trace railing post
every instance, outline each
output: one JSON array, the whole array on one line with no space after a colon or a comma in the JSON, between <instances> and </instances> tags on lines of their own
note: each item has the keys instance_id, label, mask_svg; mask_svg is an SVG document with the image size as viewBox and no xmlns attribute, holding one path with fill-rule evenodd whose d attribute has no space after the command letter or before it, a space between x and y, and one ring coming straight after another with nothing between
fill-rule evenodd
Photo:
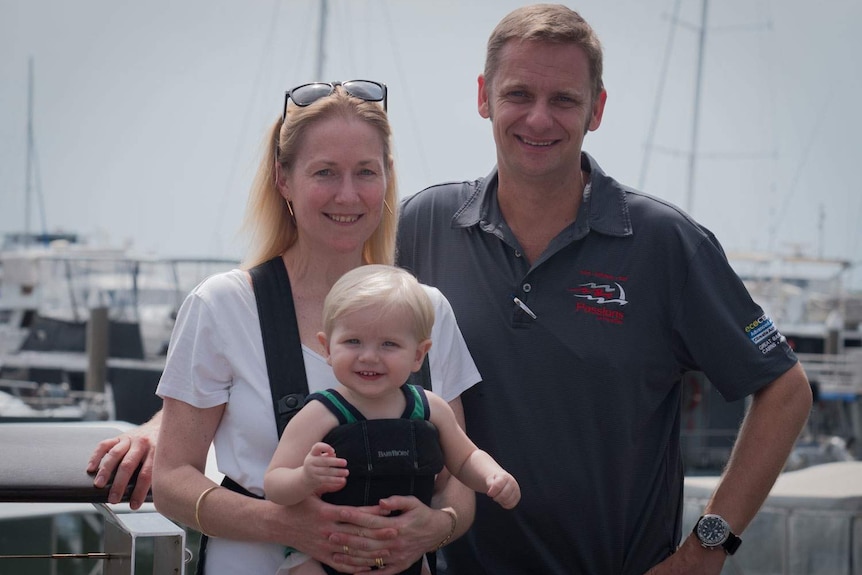
<instances>
[{"instance_id":1,"label":"railing post","mask_svg":"<svg viewBox=\"0 0 862 575\"><path fill-rule=\"evenodd\" d=\"M108 350L108 332L109 328L108 311L106 307L91 308L89 319L87 324L86 345L88 364L85 380L85 390L91 392L104 392L106 375Z\"/></svg>"},{"instance_id":2,"label":"railing post","mask_svg":"<svg viewBox=\"0 0 862 575\"><path fill-rule=\"evenodd\" d=\"M101 503L98 507L105 518L104 549L109 557L106 561L103 575L136 575L135 557L139 557L141 543L147 545L152 551L153 564L152 571L145 575L183 575L185 563L185 531L180 527L157 512L143 512L118 514L105 505Z\"/></svg>"}]
</instances>

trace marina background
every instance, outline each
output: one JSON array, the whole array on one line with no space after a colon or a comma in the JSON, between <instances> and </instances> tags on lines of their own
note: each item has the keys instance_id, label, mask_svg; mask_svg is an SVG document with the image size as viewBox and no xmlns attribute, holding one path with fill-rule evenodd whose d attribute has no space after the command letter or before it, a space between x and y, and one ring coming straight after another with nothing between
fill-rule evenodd
<instances>
[{"instance_id":1,"label":"marina background","mask_svg":"<svg viewBox=\"0 0 862 575\"><path fill-rule=\"evenodd\" d=\"M133 2L37 0L0 0L0 233L24 228L28 60L34 60L34 131L37 175L30 230L72 231L162 255L241 257L244 246L236 235L266 127L278 117L285 89L312 80L368 78L387 82L402 196L437 182L483 177L495 162L490 127L476 112L476 77L482 69L486 38L502 16L524 2L508 0L330 0L322 62L316 57L320 0L206 0ZM717 235L728 251L793 251L860 262L862 203L857 174L862 128L862 76L855 61L862 48L856 25L862 18L862 3L855 0L827 0L815 6L803 1L728 0L709 3L695 188L689 210ZM602 127L587 138L585 147L615 178L686 208L686 169L690 151L700 0L566 1L594 26L605 47L605 80L609 96ZM855 267L849 282L862 289L862 272Z\"/></svg>"},{"instance_id":2,"label":"marina background","mask_svg":"<svg viewBox=\"0 0 862 575\"><path fill-rule=\"evenodd\" d=\"M124 278L148 265L177 264L161 258L240 258L244 249L236 233L264 133L280 112L285 89L315 79L369 78L387 82L402 196L441 181L470 179L487 174L495 161L490 126L476 114L476 76L481 70L487 36L501 17L522 2L508 0L197 0L118 3L107 0L0 0L0 232L72 232L109 245L128 244L137 252L116 255ZM855 171L860 149L862 80L855 58L862 53L862 39L854 32L862 14L859 0L825 0L814 9L799 0L584 0L567 3L590 20L604 43L609 101L601 128L587 137L586 148L612 176L683 207L716 233L729 253L763 251L847 259L855 265L848 284L862 290L862 202ZM795 341L820 399L778 485L745 536L750 544L725 567L728 573L848 573L862 555L859 480L860 395L862 388L862 292L853 297L804 291L797 276L757 284L780 312L782 331ZM190 286L136 281L124 292L113 267L94 274L88 262L80 274L94 281L78 286L100 296L110 292L111 311L140 322L141 338L162 352L141 362L112 354L106 361L111 393L98 395L119 419L136 423L127 408L157 409L140 398L152 398L175 308ZM685 378L683 442L687 457L685 524L693 524L727 455L744 405L720 402L700 373ZM0 553L83 552L95 548L101 527L92 511L72 514L51 503L47 516L31 504L0 504ZM3 250L0 321L51 312L52 290L73 293L68 260L48 254L40 265L63 264L63 279L18 289L14 253ZM45 381L49 401L64 389L84 387L85 358L44 345L44 349L0 353L0 381L10 372L35 382L49 369L60 372L63 385ZM700 106L694 107L702 6L708 4ZM76 559L62 574L96 573L91 560ZM28 148L29 68L33 62L32 147ZM9 324L41 341L42 327L7 320ZM37 419L50 421L60 410L38 405ZM696 154L691 147L696 108L700 112ZM47 573L46 563L27 559L31 573ZM31 210L25 223L28 160ZM327 7L325 34L318 27L322 6ZM690 165L695 165L693 193L687 194ZM21 252L20 261L37 263L38 254ZM25 572L6 560L0 571ZM15 293L34 297L16 307ZM18 416L8 402L0 417Z\"/></svg>"}]
</instances>

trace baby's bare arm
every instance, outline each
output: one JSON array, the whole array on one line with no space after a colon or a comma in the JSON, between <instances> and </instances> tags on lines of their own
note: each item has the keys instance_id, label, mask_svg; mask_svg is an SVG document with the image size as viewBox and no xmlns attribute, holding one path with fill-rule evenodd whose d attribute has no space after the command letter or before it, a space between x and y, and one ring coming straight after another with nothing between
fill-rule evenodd
<instances>
[{"instance_id":1,"label":"baby's bare arm","mask_svg":"<svg viewBox=\"0 0 862 575\"><path fill-rule=\"evenodd\" d=\"M520 489L517 482L511 474L506 471L486 452L477 447L458 424L450 406L439 397L429 392L428 395L431 408L431 421L438 429L447 469L462 483L477 492L486 494L507 509L514 507L520 499Z\"/></svg>"}]
</instances>

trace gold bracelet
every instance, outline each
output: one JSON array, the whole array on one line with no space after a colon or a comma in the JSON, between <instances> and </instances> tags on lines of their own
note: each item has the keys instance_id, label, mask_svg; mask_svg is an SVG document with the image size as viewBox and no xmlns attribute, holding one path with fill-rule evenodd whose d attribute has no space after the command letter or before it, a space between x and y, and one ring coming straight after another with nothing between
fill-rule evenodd
<instances>
[{"instance_id":1,"label":"gold bracelet","mask_svg":"<svg viewBox=\"0 0 862 575\"><path fill-rule=\"evenodd\" d=\"M449 543L453 536L456 530L458 517L456 512L452 507L448 507L440 510L449 515L451 519L451 527L450 531L444 539L436 546L435 551L440 549Z\"/></svg>"},{"instance_id":2,"label":"gold bracelet","mask_svg":"<svg viewBox=\"0 0 862 575\"><path fill-rule=\"evenodd\" d=\"M217 484L206 489L201 493L196 502L195 507L195 519L197 526L198 531L203 534L209 536L203 529L201 523L199 514L201 505L205 497L214 490L218 488Z\"/></svg>"}]
</instances>

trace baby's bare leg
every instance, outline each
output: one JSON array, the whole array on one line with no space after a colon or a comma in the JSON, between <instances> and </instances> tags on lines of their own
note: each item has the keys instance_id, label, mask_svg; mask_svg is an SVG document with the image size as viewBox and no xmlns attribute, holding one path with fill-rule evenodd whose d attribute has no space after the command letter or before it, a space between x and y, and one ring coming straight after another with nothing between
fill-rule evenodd
<instances>
[{"instance_id":1,"label":"baby's bare leg","mask_svg":"<svg viewBox=\"0 0 862 575\"><path fill-rule=\"evenodd\" d=\"M327 575L320 563L312 558L303 563L294 567L289 570L289 575Z\"/></svg>"}]
</instances>

